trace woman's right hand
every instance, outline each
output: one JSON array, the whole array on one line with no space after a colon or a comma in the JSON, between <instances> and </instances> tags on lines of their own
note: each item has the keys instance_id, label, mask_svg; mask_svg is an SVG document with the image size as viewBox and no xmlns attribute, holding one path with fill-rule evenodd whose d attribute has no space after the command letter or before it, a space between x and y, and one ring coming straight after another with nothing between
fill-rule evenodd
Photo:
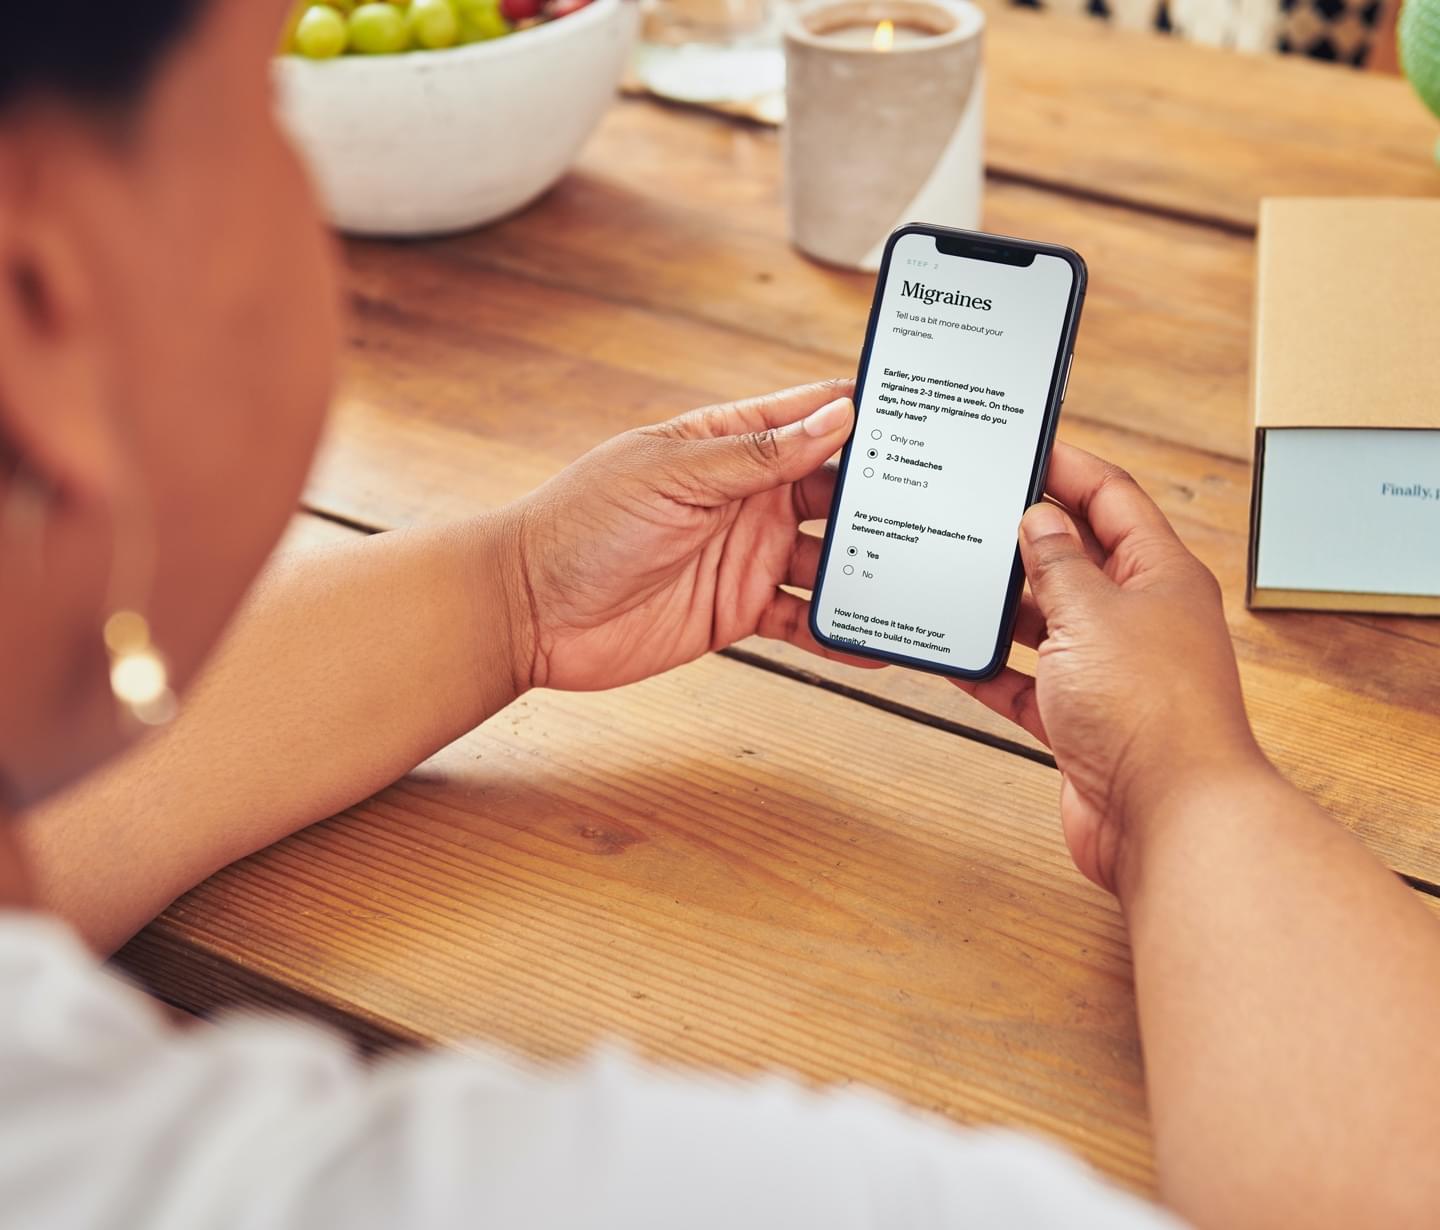
<instances>
[{"instance_id":1,"label":"woman's right hand","mask_svg":"<svg viewBox=\"0 0 1440 1230\"><path fill-rule=\"evenodd\" d=\"M1020 524L1020 544L1029 586L1017 623L1016 638L1039 649L1035 679L1009 667L993 680L961 686L1050 745L1062 774L1061 816L1067 842L1081 872L1113 892L1138 828L1159 813L1175 790L1266 765L1246 717L1236 662L1215 577L1183 544L1161 511L1127 473L1090 454L1062 444L1054 450L1047 487L1052 501L1031 507Z\"/></svg>"}]
</instances>

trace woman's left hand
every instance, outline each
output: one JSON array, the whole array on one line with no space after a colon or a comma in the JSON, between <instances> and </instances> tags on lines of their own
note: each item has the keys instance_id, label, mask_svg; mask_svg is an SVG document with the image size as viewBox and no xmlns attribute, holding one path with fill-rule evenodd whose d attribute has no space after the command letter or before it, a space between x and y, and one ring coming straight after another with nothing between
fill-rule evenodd
<instances>
[{"instance_id":1,"label":"woman's left hand","mask_svg":"<svg viewBox=\"0 0 1440 1230\"><path fill-rule=\"evenodd\" d=\"M517 685L588 691L616 686L653 675L756 633L824 654L808 628L808 600L781 590L782 585L810 590L815 582L822 540L799 531L800 523L827 516L836 477L825 461L844 444L853 422L850 381L830 381L685 414L668 422L627 432L594 449L514 507L512 591Z\"/></svg>"}]
</instances>

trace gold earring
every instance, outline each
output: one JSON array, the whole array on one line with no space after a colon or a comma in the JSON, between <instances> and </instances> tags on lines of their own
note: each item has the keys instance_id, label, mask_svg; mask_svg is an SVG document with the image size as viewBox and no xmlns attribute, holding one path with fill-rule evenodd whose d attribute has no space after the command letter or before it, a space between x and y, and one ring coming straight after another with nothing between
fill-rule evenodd
<instances>
[{"instance_id":1,"label":"gold earring","mask_svg":"<svg viewBox=\"0 0 1440 1230\"><path fill-rule=\"evenodd\" d=\"M178 708L177 699L169 684L168 670L164 657L153 643L148 622L143 615L131 610L121 610L111 614L104 627L104 639L110 659L109 685L117 701L136 721L148 726L164 725L174 717Z\"/></svg>"},{"instance_id":2,"label":"gold earring","mask_svg":"<svg viewBox=\"0 0 1440 1230\"><path fill-rule=\"evenodd\" d=\"M117 704L136 721L147 726L160 726L171 720L178 710L178 701L169 683L168 666L152 639L148 620L139 612L111 601L112 612L104 624L103 636L109 658L109 684ZM32 558L32 566L44 574L44 538L50 495L47 485L24 466L17 466L10 476L9 488L0 515L0 537L18 539ZM118 558L112 558L111 592L120 589L116 574L134 570L120 568Z\"/></svg>"},{"instance_id":3,"label":"gold earring","mask_svg":"<svg viewBox=\"0 0 1440 1230\"><path fill-rule=\"evenodd\" d=\"M112 541L109 589L106 609L110 612L103 627L103 638L109 657L109 685L120 711L143 726L161 726L172 720L178 711L178 700L171 686L167 660L155 643L145 609L153 584L155 568L153 522L141 484L135 483L128 499L120 499L110 506Z\"/></svg>"}]
</instances>

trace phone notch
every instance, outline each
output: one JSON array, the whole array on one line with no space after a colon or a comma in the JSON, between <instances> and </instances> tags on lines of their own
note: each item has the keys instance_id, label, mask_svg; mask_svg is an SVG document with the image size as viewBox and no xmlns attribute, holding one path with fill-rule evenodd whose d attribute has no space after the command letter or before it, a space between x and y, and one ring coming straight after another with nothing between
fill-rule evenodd
<instances>
[{"instance_id":1,"label":"phone notch","mask_svg":"<svg viewBox=\"0 0 1440 1230\"><path fill-rule=\"evenodd\" d=\"M1020 267L1028 267L1034 264L1037 253L1034 248L966 235L934 236L937 251L944 255L986 261Z\"/></svg>"}]
</instances>

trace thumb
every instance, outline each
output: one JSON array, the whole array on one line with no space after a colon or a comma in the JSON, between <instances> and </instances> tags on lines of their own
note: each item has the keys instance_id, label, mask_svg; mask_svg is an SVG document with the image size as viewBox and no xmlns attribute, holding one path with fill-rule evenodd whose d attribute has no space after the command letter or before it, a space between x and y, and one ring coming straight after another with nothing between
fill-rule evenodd
<instances>
[{"instance_id":1,"label":"thumb","mask_svg":"<svg viewBox=\"0 0 1440 1230\"><path fill-rule=\"evenodd\" d=\"M702 503L714 505L748 497L803 478L817 469L844 444L854 423L854 407L849 397L832 400L799 421L762 430L689 442L680 457L685 469L684 479Z\"/></svg>"},{"instance_id":2,"label":"thumb","mask_svg":"<svg viewBox=\"0 0 1440 1230\"><path fill-rule=\"evenodd\" d=\"M1027 510L1020 525L1020 548L1028 582L1041 613L1049 622L1092 601L1106 585L1106 577L1087 554L1078 532L1067 514L1053 504L1041 502Z\"/></svg>"}]
</instances>

